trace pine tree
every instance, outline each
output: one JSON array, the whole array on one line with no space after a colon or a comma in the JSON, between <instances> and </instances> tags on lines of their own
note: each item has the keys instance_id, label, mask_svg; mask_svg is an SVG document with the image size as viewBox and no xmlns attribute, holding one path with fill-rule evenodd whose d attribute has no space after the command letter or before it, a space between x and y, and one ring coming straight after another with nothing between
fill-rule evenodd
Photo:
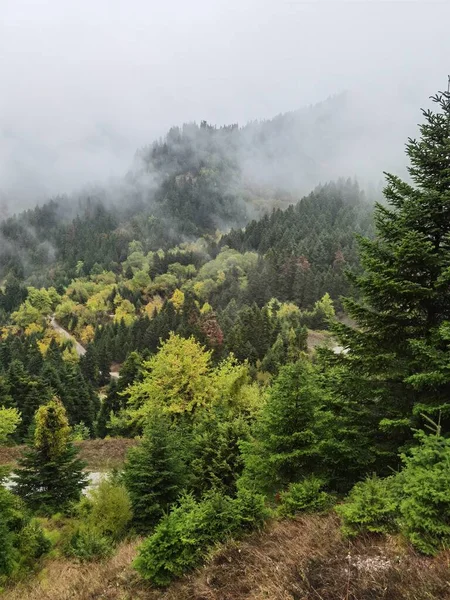
<instances>
[{"instance_id":1,"label":"pine tree","mask_svg":"<svg viewBox=\"0 0 450 600\"><path fill-rule=\"evenodd\" d=\"M69 365L67 371L67 375L64 392L64 404L67 408L68 417L71 425L77 424L81 422L88 427L92 433L96 412L90 387L83 376L80 369L77 364Z\"/></svg>"},{"instance_id":2,"label":"pine tree","mask_svg":"<svg viewBox=\"0 0 450 600\"><path fill-rule=\"evenodd\" d=\"M56 398L40 407L36 413L34 434L28 449L19 461L19 467L15 472L16 485L15 490L31 509L46 513L58 511L66 508L71 501L77 501L87 482L82 470L85 464L77 458L78 452L70 440L70 429L65 410L61 402Z\"/></svg>"},{"instance_id":3,"label":"pine tree","mask_svg":"<svg viewBox=\"0 0 450 600\"><path fill-rule=\"evenodd\" d=\"M320 388L313 368L307 360L283 366L270 391L269 396L254 429L254 441L242 444L245 462L244 478L264 491L275 491L290 483L299 481L308 474L321 472L321 459L319 447L325 417L323 392Z\"/></svg>"},{"instance_id":4,"label":"pine tree","mask_svg":"<svg viewBox=\"0 0 450 600\"><path fill-rule=\"evenodd\" d=\"M118 384L116 380L112 379L108 388L107 394L102 403L101 406L98 418L96 432L99 437L104 438L108 433L107 424L110 419L111 411L114 415L118 413L123 404L123 398L118 393Z\"/></svg>"},{"instance_id":5,"label":"pine tree","mask_svg":"<svg viewBox=\"0 0 450 600\"><path fill-rule=\"evenodd\" d=\"M436 432L427 436L423 431L417 434L420 444L411 450L408 455L402 455L404 467L399 476L402 484L402 496L400 504L401 524L403 532L417 549L427 554L436 554L439 550L448 548L450 541L450 498L449 494L450 480L450 440L441 435L440 426L436 426Z\"/></svg>"},{"instance_id":6,"label":"pine tree","mask_svg":"<svg viewBox=\"0 0 450 600\"><path fill-rule=\"evenodd\" d=\"M450 94L441 93L433 98L441 112L423 111L425 122L420 128L421 138L409 140L405 149L411 164L409 171L413 185L402 181L394 175L387 174L387 186L384 191L388 206L378 204L375 211L376 239L359 238L360 256L364 274L351 277L362 300L345 299L344 306L356 323L356 328L339 323L332 328L340 344L350 351L335 358L348 373L351 388L357 376L359 392L357 401L360 408L371 415L373 422L373 444L384 465L388 466L390 457L394 460L398 449L412 438L411 427L417 427L421 421L421 413L434 414L441 410L446 430L450 424L450 375L447 356L442 362L442 352L448 356L449 342L445 329L450 316L450 297L448 290L450 279Z\"/></svg>"},{"instance_id":7,"label":"pine tree","mask_svg":"<svg viewBox=\"0 0 450 600\"><path fill-rule=\"evenodd\" d=\"M168 508L176 499L182 488L183 482L183 466L179 457L180 453L179 441L175 437L174 432L170 430L170 424L167 417L155 413L151 416L140 445L130 450L124 469L123 478L132 503L134 522L140 531L148 531L160 518Z\"/></svg>"},{"instance_id":8,"label":"pine tree","mask_svg":"<svg viewBox=\"0 0 450 600\"><path fill-rule=\"evenodd\" d=\"M97 354L93 345L89 344L87 347L86 352L81 361L81 369L84 376L93 386L97 385L100 377L98 363Z\"/></svg>"}]
</instances>

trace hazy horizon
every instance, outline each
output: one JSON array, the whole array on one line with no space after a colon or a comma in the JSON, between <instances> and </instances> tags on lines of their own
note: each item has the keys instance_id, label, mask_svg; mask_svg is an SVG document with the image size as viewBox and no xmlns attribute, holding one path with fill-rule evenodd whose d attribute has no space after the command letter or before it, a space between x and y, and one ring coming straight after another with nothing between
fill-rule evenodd
<instances>
[{"instance_id":1,"label":"hazy horizon","mask_svg":"<svg viewBox=\"0 0 450 600\"><path fill-rule=\"evenodd\" d=\"M163 135L173 125L204 120L219 125L262 119L317 103L346 90L354 97L355 121L361 136L361 152L372 152L366 141L380 123L388 123L387 136L376 139L376 153L387 156L387 170L397 159L402 167L403 147L390 148L421 120L420 107L429 106L429 96L446 86L450 63L450 37L446 31L450 16L450 2L378 1L349 2L249 0L207 3L203 0L156 2L109 0L91 2L3 0L0 27L0 74L3 92L0 96L0 197L14 207L28 206L58 193L70 193L84 185L122 177L130 166L136 150ZM343 168L351 168L352 156L343 161ZM358 169L341 175L358 175Z\"/></svg>"}]
</instances>

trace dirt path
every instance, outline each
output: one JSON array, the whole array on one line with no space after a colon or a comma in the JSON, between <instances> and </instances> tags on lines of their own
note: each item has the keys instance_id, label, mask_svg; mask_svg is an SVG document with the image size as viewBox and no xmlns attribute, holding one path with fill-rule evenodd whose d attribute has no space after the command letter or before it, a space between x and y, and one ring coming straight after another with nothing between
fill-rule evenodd
<instances>
[{"instance_id":1,"label":"dirt path","mask_svg":"<svg viewBox=\"0 0 450 600\"><path fill-rule=\"evenodd\" d=\"M77 353L80 357L86 355L86 350L76 339L72 334L66 330L60 325L57 322L54 315L50 318L50 324L52 328L66 339L71 340ZM109 376L113 379L119 379L119 373L115 371L111 371Z\"/></svg>"},{"instance_id":2,"label":"dirt path","mask_svg":"<svg viewBox=\"0 0 450 600\"><path fill-rule=\"evenodd\" d=\"M61 335L67 339L72 341L74 345L75 349L77 353L80 357L86 355L86 349L66 330L57 323L53 315L50 320L50 324L53 329Z\"/></svg>"}]
</instances>

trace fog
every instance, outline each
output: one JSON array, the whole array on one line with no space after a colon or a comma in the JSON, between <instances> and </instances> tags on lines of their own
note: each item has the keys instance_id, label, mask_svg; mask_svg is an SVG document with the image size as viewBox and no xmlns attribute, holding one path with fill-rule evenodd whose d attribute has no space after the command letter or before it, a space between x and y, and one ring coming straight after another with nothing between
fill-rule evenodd
<instances>
[{"instance_id":1,"label":"fog","mask_svg":"<svg viewBox=\"0 0 450 600\"><path fill-rule=\"evenodd\" d=\"M219 125L267 118L315 104L346 90L349 100L340 118L331 124L326 147L317 143L313 129L308 143L316 162L324 151L323 165L307 180L307 184L342 175L377 182L383 169L404 171L403 144L408 134L416 134L415 124L421 120L420 108L429 106L429 96L447 85L447 74L450 70L450 1L364 1L346 2L262 0L167 0L163 2L152 0L0 0L0 201L15 209L33 204L57 193L70 193L86 184L104 183L124 175L132 163L136 149L163 135L171 125L204 120ZM257 158L245 167L254 177L297 186L297 179L288 175L296 169L295 143L289 159L272 179L267 163Z\"/></svg>"}]
</instances>

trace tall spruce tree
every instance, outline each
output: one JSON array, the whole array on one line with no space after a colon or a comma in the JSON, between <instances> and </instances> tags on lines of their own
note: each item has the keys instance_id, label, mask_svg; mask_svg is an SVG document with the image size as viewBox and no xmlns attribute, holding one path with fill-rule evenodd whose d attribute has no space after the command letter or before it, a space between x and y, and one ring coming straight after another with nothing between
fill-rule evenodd
<instances>
[{"instance_id":1,"label":"tall spruce tree","mask_svg":"<svg viewBox=\"0 0 450 600\"><path fill-rule=\"evenodd\" d=\"M299 481L313 472L320 473L322 469L320 443L326 429L325 424L329 417L324 408L325 398L313 366L306 359L282 367L270 391L266 403L263 407L253 430L254 438L249 442L241 442L245 465L243 477L247 485L254 486L265 492L279 491L290 483Z\"/></svg>"},{"instance_id":2,"label":"tall spruce tree","mask_svg":"<svg viewBox=\"0 0 450 600\"><path fill-rule=\"evenodd\" d=\"M131 500L135 524L139 531L148 531L156 524L163 514L176 499L180 492L184 483L183 466L180 457L180 439L176 439L174 430L170 429L170 422L167 416L155 412L151 416L140 445L130 450L124 467L123 478Z\"/></svg>"},{"instance_id":3,"label":"tall spruce tree","mask_svg":"<svg viewBox=\"0 0 450 600\"><path fill-rule=\"evenodd\" d=\"M432 415L442 411L444 430L450 425L450 366L449 356L450 286L450 94L444 91L432 98L439 108L438 112L423 110L425 122L420 128L420 139L409 139L406 148L412 185L388 173L384 192L388 205L377 204L375 211L376 239L359 238L360 257L364 273L351 278L360 294L360 300L344 299L344 305L348 313L356 322L355 327L337 323L333 329L341 345L350 351L335 357L342 370L341 384L342 404L350 415L349 403L357 404L361 410L354 410L354 419L370 419L373 427L372 441L374 452L386 467L395 457L398 449L412 440L411 428L420 425L422 412Z\"/></svg>"},{"instance_id":4,"label":"tall spruce tree","mask_svg":"<svg viewBox=\"0 0 450 600\"><path fill-rule=\"evenodd\" d=\"M15 478L16 484L15 491L31 509L46 513L56 512L66 508L70 502L78 500L82 491L87 482L82 470L85 464L77 458L78 451L70 441L70 429L65 409L60 401L55 398L38 409L36 413L34 434L29 443L29 447L19 462L19 467L15 472Z\"/></svg>"}]
</instances>

